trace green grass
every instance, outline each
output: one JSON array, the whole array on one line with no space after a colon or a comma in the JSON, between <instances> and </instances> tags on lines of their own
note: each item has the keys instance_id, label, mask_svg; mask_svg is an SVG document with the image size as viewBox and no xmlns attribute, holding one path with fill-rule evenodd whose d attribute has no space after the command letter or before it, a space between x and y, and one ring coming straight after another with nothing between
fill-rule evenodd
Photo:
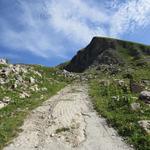
<instances>
[{"instance_id":1,"label":"green grass","mask_svg":"<svg viewBox=\"0 0 150 150\"><path fill-rule=\"evenodd\" d=\"M17 134L20 130L19 128L23 123L24 120L31 110L39 106L40 105L46 100L69 83L70 83L70 79L66 79L61 75L57 75L56 73L57 69L38 66L31 66L33 69L41 73L43 77L40 77L29 70L28 73L27 73L24 80L28 81L31 76L35 78L37 81L36 85L37 84L40 88L42 87L46 87L48 91L44 91L32 92L27 87L27 92L31 93L31 97L23 99L19 99L19 94L22 90L20 85L18 88L14 90L9 90L9 86L15 81L12 80L12 83L7 84L2 86L4 87L0 89L0 98L2 98L5 96L10 96L12 100L10 104L0 110L0 149L1 149L13 139ZM12 79L15 77L12 73L9 78ZM32 85L28 85L29 88ZM5 66L0 66L0 67L4 67ZM43 97L40 96L43 95Z\"/></svg>"},{"instance_id":2,"label":"green grass","mask_svg":"<svg viewBox=\"0 0 150 150\"><path fill-rule=\"evenodd\" d=\"M139 94L135 94L130 92L129 88L126 90L125 90L118 85L114 79L118 78L122 79L122 75L118 75L114 77L109 76L105 74L105 78L99 76L96 80L91 80L89 84L89 92L92 99L93 104L98 113L104 117L107 118L108 123L117 130L120 135L123 136L126 141L132 145L138 150L149 150L150 148L150 135L147 133L139 126L138 121L143 120L150 120L150 107L143 102L137 99L134 99L134 97L138 97ZM142 69L138 69L140 70L134 70L134 79L137 81L141 80L144 77L148 79L150 78L148 70ZM132 110L130 105L134 102L138 102L141 106L140 110L134 111ZM110 84L108 85L104 85L100 83L101 78L102 79L108 80ZM112 99L113 95L119 97L118 100ZM129 83L128 79L124 79L125 83L129 86Z\"/></svg>"},{"instance_id":3,"label":"green grass","mask_svg":"<svg viewBox=\"0 0 150 150\"><path fill-rule=\"evenodd\" d=\"M56 134L63 132L69 131L71 130L67 127L64 127L56 129Z\"/></svg>"}]
</instances>

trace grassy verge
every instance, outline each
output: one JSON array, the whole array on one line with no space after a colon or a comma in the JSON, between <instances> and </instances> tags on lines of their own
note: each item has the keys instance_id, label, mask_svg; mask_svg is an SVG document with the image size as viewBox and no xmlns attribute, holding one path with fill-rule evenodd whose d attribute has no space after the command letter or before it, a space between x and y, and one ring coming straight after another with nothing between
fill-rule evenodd
<instances>
[{"instance_id":1,"label":"grassy verge","mask_svg":"<svg viewBox=\"0 0 150 150\"><path fill-rule=\"evenodd\" d=\"M32 86L27 82L25 83L28 85L25 90L29 93L30 92L31 97L21 99L18 94L23 90L21 85L17 87L17 88L13 90L9 89L12 83L14 78L13 74L10 74L9 78L13 80L7 84L0 87L0 98L3 98L4 96L8 96L12 99L9 105L1 109L0 110L0 149L1 149L10 141L15 137L20 130L19 127L22 125L25 118L29 113L31 110L42 104L42 102L46 100L57 92L70 82L70 80L66 79L61 75L57 75L56 72L57 70L54 68L49 68L38 66L32 66L32 70L37 71L42 75L41 77L36 74L33 73L35 72L29 70L23 80L28 81L31 76L37 80L36 84L41 88L42 87L48 89L46 90L40 90L37 92L31 92L30 87ZM4 67L5 66L0 66L0 67Z\"/></svg>"},{"instance_id":2,"label":"grassy verge","mask_svg":"<svg viewBox=\"0 0 150 150\"><path fill-rule=\"evenodd\" d=\"M115 78L117 78L118 77L114 77L108 76L110 77L105 76L103 79L106 82L102 82L102 77L99 77L95 79L90 81L89 85L90 89L89 88L90 95L92 99L93 104L98 113L104 117L107 118L108 123L117 130L120 135L124 137L124 138L127 142L135 147L135 149L140 150L149 150L150 148L150 135L143 130L140 126L138 122L138 121L143 120L150 120L150 107L143 102L138 99L139 92L138 94L134 94L130 91L128 87L129 87L128 81L125 81L128 86L127 89L121 88L116 82ZM140 109L134 111L131 109L131 105L133 102L140 103ZM140 72L139 75L137 72L137 77L139 81L142 76L139 76ZM145 72L143 70L141 73Z\"/></svg>"}]
</instances>

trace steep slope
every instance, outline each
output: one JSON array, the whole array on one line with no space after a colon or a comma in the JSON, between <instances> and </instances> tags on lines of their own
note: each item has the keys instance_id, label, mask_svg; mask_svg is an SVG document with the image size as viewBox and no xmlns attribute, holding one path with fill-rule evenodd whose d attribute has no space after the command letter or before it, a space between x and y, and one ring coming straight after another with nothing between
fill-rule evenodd
<instances>
[{"instance_id":1,"label":"steep slope","mask_svg":"<svg viewBox=\"0 0 150 150\"><path fill-rule=\"evenodd\" d=\"M146 63L144 62L149 62L150 50L150 46L148 46L141 44L125 41L115 39L98 37L94 37L88 46L81 50L74 56L70 62L65 68L67 70L73 72L82 72L92 66L97 66L100 64L112 64L123 65L133 63L133 59L136 65L141 65Z\"/></svg>"}]
</instances>

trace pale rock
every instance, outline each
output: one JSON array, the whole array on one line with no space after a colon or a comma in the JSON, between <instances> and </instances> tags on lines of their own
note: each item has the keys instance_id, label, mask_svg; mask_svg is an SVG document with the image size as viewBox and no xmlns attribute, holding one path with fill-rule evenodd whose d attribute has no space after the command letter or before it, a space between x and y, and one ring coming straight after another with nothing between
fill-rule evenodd
<instances>
[{"instance_id":1,"label":"pale rock","mask_svg":"<svg viewBox=\"0 0 150 150\"><path fill-rule=\"evenodd\" d=\"M5 103L9 103L11 100L11 98L7 96L5 97L1 100Z\"/></svg>"},{"instance_id":2,"label":"pale rock","mask_svg":"<svg viewBox=\"0 0 150 150\"><path fill-rule=\"evenodd\" d=\"M50 136L50 137L54 137L55 135L53 132Z\"/></svg>"},{"instance_id":3,"label":"pale rock","mask_svg":"<svg viewBox=\"0 0 150 150\"><path fill-rule=\"evenodd\" d=\"M7 104L1 101L0 102L0 109L1 109L7 105Z\"/></svg>"},{"instance_id":4,"label":"pale rock","mask_svg":"<svg viewBox=\"0 0 150 150\"><path fill-rule=\"evenodd\" d=\"M18 75L17 77L16 75L16 80L20 81L18 82L23 82L23 80L22 76Z\"/></svg>"},{"instance_id":5,"label":"pale rock","mask_svg":"<svg viewBox=\"0 0 150 150\"><path fill-rule=\"evenodd\" d=\"M0 59L0 64L7 64L7 60L5 59Z\"/></svg>"},{"instance_id":6,"label":"pale rock","mask_svg":"<svg viewBox=\"0 0 150 150\"><path fill-rule=\"evenodd\" d=\"M39 77L43 77L42 76L38 71L34 71L34 74L38 75Z\"/></svg>"},{"instance_id":7,"label":"pale rock","mask_svg":"<svg viewBox=\"0 0 150 150\"><path fill-rule=\"evenodd\" d=\"M30 80L29 80L31 84L34 84L35 83L35 79L32 77L30 77Z\"/></svg>"},{"instance_id":8,"label":"pale rock","mask_svg":"<svg viewBox=\"0 0 150 150\"><path fill-rule=\"evenodd\" d=\"M142 121L138 121L139 125L146 131L146 133L150 134L150 120L140 120Z\"/></svg>"},{"instance_id":9,"label":"pale rock","mask_svg":"<svg viewBox=\"0 0 150 150\"><path fill-rule=\"evenodd\" d=\"M131 104L131 108L134 112L135 111L140 109L140 103L135 103L135 102Z\"/></svg>"},{"instance_id":10,"label":"pale rock","mask_svg":"<svg viewBox=\"0 0 150 150\"><path fill-rule=\"evenodd\" d=\"M3 78L0 78L0 84L2 85L6 83Z\"/></svg>"},{"instance_id":11,"label":"pale rock","mask_svg":"<svg viewBox=\"0 0 150 150\"><path fill-rule=\"evenodd\" d=\"M150 91L142 91L139 96L139 98L145 102L150 103Z\"/></svg>"},{"instance_id":12,"label":"pale rock","mask_svg":"<svg viewBox=\"0 0 150 150\"><path fill-rule=\"evenodd\" d=\"M8 66L12 71L13 67L13 64L9 64Z\"/></svg>"},{"instance_id":13,"label":"pale rock","mask_svg":"<svg viewBox=\"0 0 150 150\"><path fill-rule=\"evenodd\" d=\"M27 96L27 98L31 96L27 93L25 92L21 92L23 93L20 93L20 98L26 98Z\"/></svg>"},{"instance_id":14,"label":"pale rock","mask_svg":"<svg viewBox=\"0 0 150 150\"><path fill-rule=\"evenodd\" d=\"M21 68L21 72L25 73L26 74L28 72L26 68Z\"/></svg>"},{"instance_id":15,"label":"pale rock","mask_svg":"<svg viewBox=\"0 0 150 150\"><path fill-rule=\"evenodd\" d=\"M119 86L124 86L125 83L124 80L119 80L118 83Z\"/></svg>"},{"instance_id":16,"label":"pale rock","mask_svg":"<svg viewBox=\"0 0 150 150\"><path fill-rule=\"evenodd\" d=\"M7 68L2 68L2 69L0 73L2 76L3 77L7 77L11 71L11 69Z\"/></svg>"},{"instance_id":17,"label":"pale rock","mask_svg":"<svg viewBox=\"0 0 150 150\"><path fill-rule=\"evenodd\" d=\"M39 91L38 85L33 85L35 86L30 87L30 90L35 91Z\"/></svg>"},{"instance_id":18,"label":"pale rock","mask_svg":"<svg viewBox=\"0 0 150 150\"><path fill-rule=\"evenodd\" d=\"M17 74L18 73L20 72L20 65L16 65L15 67L14 65L14 68Z\"/></svg>"},{"instance_id":19,"label":"pale rock","mask_svg":"<svg viewBox=\"0 0 150 150\"><path fill-rule=\"evenodd\" d=\"M18 85L15 83L11 86L12 89L16 89Z\"/></svg>"},{"instance_id":20,"label":"pale rock","mask_svg":"<svg viewBox=\"0 0 150 150\"><path fill-rule=\"evenodd\" d=\"M41 91L47 91L47 89L48 88L45 87L41 88Z\"/></svg>"}]
</instances>

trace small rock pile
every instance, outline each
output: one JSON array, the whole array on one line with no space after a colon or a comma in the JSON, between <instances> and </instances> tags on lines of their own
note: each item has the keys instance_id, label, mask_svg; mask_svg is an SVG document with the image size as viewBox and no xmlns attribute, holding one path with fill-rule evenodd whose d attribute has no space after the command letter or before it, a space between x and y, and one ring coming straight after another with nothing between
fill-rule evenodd
<instances>
[{"instance_id":1,"label":"small rock pile","mask_svg":"<svg viewBox=\"0 0 150 150\"><path fill-rule=\"evenodd\" d=\"M1 63L0 70L0 90L4 91L5 94L2 95L6 95L5 97L1 97L0 100L0 109L12 102L11 97L11 96L7 94L9 90L10 91L14 92L15 90L17 94L18 92L18 98L22 99L29 98L33 92L42 91L47 91L47 88L45 87L41 87L40 89L38 83L43 82L38 78L42 78L42 74L34 69L33 67L28 65L12 64L8 64L6 60L4 59L0 59L0 65Z\"/></svg>"}]
</instances>

